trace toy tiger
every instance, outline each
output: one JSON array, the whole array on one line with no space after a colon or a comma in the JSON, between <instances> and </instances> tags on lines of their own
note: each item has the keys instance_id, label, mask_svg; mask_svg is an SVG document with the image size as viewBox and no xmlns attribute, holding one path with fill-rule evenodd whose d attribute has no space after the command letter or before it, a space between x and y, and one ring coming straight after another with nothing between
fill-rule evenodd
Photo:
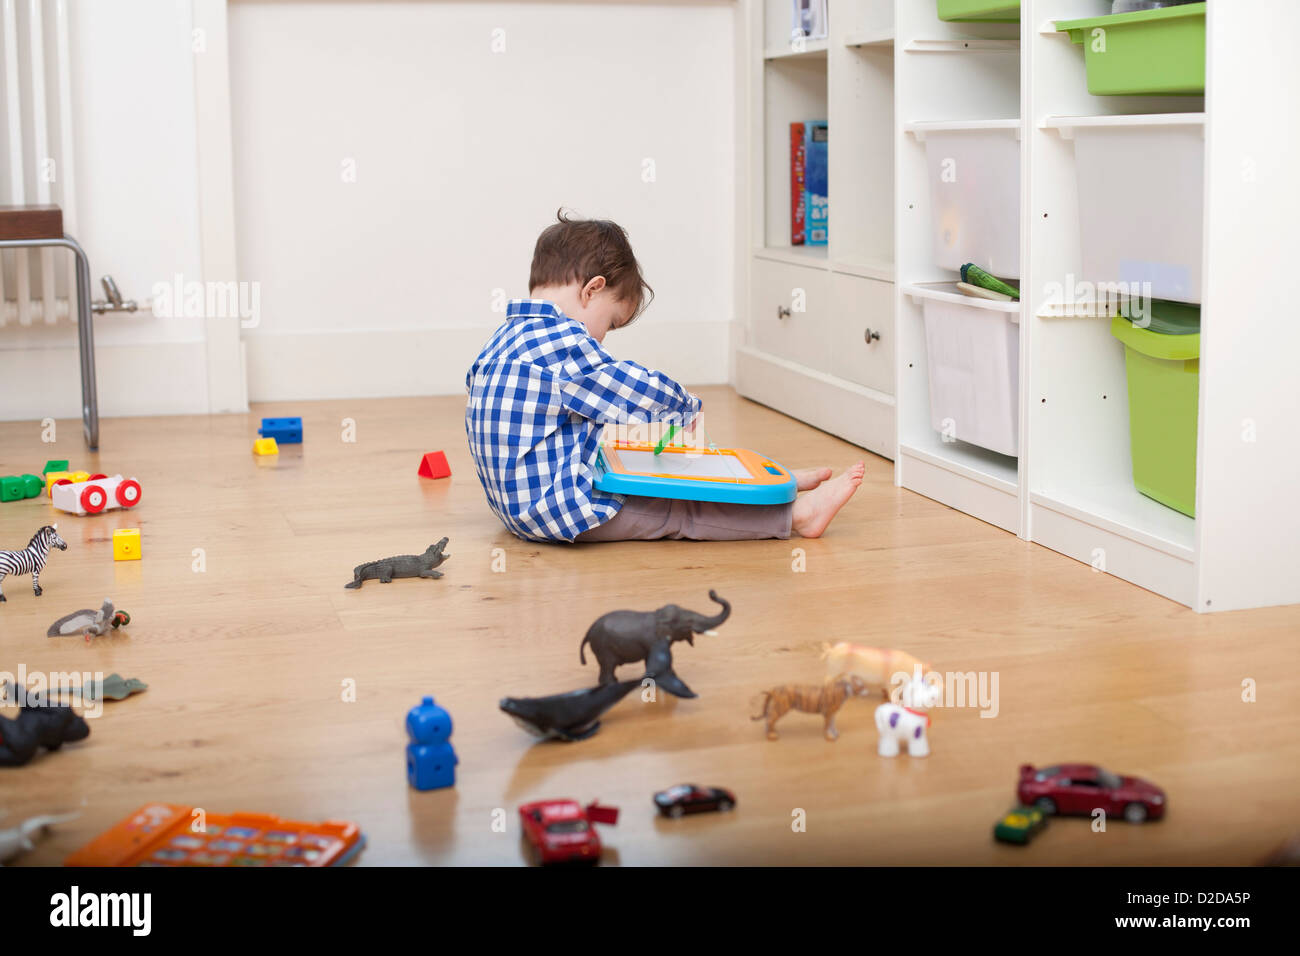
<instances>
[{"instance_id":1,"label":"toy tiger","mask_svg":"<svg viewBox=\"0 0 1300 956\"><path fill-rule=\"evenodd\" d=\"M779 738L774 728L777 721L791 710L822 714L824 718L824 732L827 740L834 741L839 736L834 724L836 713L850 696L872 696L873 690L866 681L855 675L846 675L819 685L785 685L763 691L763 709L752 720L766 719L767 738L774 741Z\"/></svg>"}]
</instances>

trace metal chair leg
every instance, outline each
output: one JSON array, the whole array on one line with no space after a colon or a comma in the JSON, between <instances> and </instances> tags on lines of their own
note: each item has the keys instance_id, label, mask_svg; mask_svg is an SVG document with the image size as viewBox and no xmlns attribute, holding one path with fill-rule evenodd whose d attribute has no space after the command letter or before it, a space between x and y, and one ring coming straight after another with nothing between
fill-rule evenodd
<instances>
[{"instance_id":1,"label":"metal chair leg","mask_svg":"<svg viewBox=\"0 0 1300 956\"><path fill-rule=\"evenodd\" d=\"M73 252L76 262L77 305L82 398L83 430L89 450L97 452L99 444L99 421L93 333L93 315L91 297L91 275L88 259L84 251L73 238L66 236L59 238L0 240L0 249L35 248L61 246Z\"/></svg>"},{"instance_id":2,"label":"metal chair leg","mask_svg":"<svg viewBox=\"0 0 1300 956\"><path fill-rule=\"evenodd\" d=\"M93 313L91 305L91 274L87 255L75 241L65 235L65 241L73 252L76 259L79 343L80 347L83 423L83 429L89 450L97 452L99 444L99 423L93 328Z\"/></svg>"}]
</instances>

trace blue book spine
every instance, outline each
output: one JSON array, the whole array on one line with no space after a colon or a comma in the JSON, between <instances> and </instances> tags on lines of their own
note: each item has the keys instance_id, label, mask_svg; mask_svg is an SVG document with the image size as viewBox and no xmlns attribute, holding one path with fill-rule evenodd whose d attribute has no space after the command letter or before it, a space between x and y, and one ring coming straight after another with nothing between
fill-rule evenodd
<instances>
[{"instance_id":1,"label":"blue book spine","mask_svg":"<svg viewBox=\"0 0 1300 956\"><path fill-rule=\"evenodd\" d=\"M813 121L805 124L805 171L806 235L805 244L811 246L825 246L828 240L828 123L824 121Z\"/></svg>"}]
</instances>

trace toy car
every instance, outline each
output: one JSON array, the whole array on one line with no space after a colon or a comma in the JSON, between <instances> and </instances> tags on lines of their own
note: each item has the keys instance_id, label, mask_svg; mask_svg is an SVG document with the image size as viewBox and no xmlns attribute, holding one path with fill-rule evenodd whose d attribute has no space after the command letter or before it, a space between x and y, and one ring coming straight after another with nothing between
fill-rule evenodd
<instances>
[{"instance_id":1,"label":"toy car","mask_svg":"<svg viewBox=\"0 0 1300 956\"><path fill-rule=\"evenodd\" d=\"M548 800L524 804L519 807L523 836L529 845L534 862L541 864L580 862L598 863L601 853L601 841L592 824L617 824L618 808L600 806L596 801L584 807L573 800Z\"/></svg>"},{"instance_id":2,"label":"toy car","mask_svg":"<svg viewBox=\"0 0 1300 956\"><path fill-rule=\"evenodd\" d=\"M1163 818L1166 808L1166 796L1160 788L1139 778L1117 775L1091 764L1062 764L1040 769L1027 764L1021 766L1017 795L1022 804L1033 805L1047 815L1089 815L1099 807L1108 815L1120 815L1131 824Z\"/></svg>"},{"instance_id":3,"label":"toy car","mask_svg":"<svg viewBox=\"0 0 1300 956\"><path fill-rule=\"evenodd\" d=\"M734 794L724 788L704 787L692 784L681 784L656 793L653 798L655 806L665 816L676 819L690 813L712 811L728 812L735 807L736 801Z\"/></svg>"},{"instance_id":4,"label":"toy car","mask_svg":"<svg viewBox=\"0 0 1300 956\"><path fill-rule=\"evenodd\" d=\"M135 478L125 479L120 475L109 477L102 475L91 475L86 481L76 482L61 478L55 481L51 489L51 500L54 507L66 512L80 515L93 514L117 508L131 509L140 503L142 493L140 485Z\"/></svg>"},{"instance_id":5,"label":"toy car","mask_svg":"<svg viewBox=\"0 0 1300 956\"><path fill-rule=\"evenodd\" d=\"M1046 820L1041 810L1032 806L1017 806L1003 815L995 825L993 832L995 838L999 841L1025 845L1046 825Z\"/></svg>"}]
</instances>

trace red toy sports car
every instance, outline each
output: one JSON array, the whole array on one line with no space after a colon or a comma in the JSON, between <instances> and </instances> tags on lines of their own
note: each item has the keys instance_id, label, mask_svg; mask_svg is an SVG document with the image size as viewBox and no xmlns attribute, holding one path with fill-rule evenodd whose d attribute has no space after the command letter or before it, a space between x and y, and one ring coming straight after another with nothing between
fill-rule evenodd
<instances>
[{"instance_id":1,"label":"red toy sports car","mask_svg":"<svg viewBox=\"0 0 1300 956\"><path fill-rule=\"evenodd\" d=\"M601 854L601 841L592 824L617 824L618 808L600 806L596 801L584 807L573 800L547 800L520 805L519 810L523 834L529 845L534 862L541 864L569 862L598 862Z\"/></svg>"},{"instance_id":2,"label":"red toy sports car","mask_svg":"<svg viewBox=\"0 0 1300 956\"><path fill-rule=\"evenodd\" d=\"M1160 788L1140 778L1116 775L1092 764L1064 764L1038 769L1030 764L1021 765L1017 794L1021 804L1037 806L1046 815L1088 815L1100 807L1108 816L1120 815L1131 824L1162 818L1166 809L1166 796Z\"/></svg>"}]
</instances>

